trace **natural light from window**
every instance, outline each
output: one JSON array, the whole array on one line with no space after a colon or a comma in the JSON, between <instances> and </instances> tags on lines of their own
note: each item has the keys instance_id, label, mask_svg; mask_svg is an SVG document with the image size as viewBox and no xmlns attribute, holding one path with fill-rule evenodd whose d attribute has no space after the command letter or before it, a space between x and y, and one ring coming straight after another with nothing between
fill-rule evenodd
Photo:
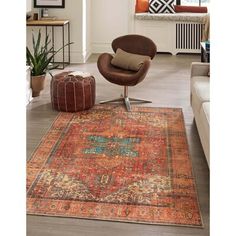
<instances>
[{"instance_id":1,"label":"natural light from window","mask_svg":"<svg viewBox=\"0 0 236 236\"><path fill-rule=\"evenodd\" d=\"M181 0L181 5L195 6L199 6L199 2L201 6L209 6L210 0Z\"/></svg>"}]
</instances>

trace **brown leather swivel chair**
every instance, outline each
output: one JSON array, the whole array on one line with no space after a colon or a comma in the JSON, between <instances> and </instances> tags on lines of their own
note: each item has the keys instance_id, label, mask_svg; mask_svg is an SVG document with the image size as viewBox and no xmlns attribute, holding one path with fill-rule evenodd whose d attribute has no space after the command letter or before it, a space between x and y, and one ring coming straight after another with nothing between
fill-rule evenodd
<instances>
[{"instance_id":1,"label":"brown leather swivel chair","mask_svg":"<svg viewBox=\"0 0 236 236\"><path fill-rule=\"evenodd\" d=\"M105 79L112 83L119 85L124 86L124 94L119 98L107 101L100 102L101 104L106 103L113 102L117 102L121 101L124 102L128 111L131 111L130 101L145 103L149 103L152 101L141 100L143 99L129 98L128 95L128 86L134 86L142 81L145 77L147 73L150 66L151 60L145 60L143 64L138 71L127 70L116 67L111 64L111 61L113 58L112 54L104 53L99 56L97 63L98 69ZM119 48L129 53L138 54L148 56L153 59L156 54L157 50L155 43L150 39L146 37L139 35L126 35L116 38L112 43L112 48L114 52Z\"/></svg>"}]
</instances>

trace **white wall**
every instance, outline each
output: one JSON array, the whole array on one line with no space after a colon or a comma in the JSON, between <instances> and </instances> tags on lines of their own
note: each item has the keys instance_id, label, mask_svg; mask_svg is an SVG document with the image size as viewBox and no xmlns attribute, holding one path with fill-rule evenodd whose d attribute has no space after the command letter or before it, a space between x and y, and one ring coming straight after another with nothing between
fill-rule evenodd
<instances>
[{"instance_id":1,"label":"white wall","mask_svg":"<svg viewBox=\"0 0 236 236\"><path fill-rule=\"evenodd\" d=\"M91 8L92 0L83 0L83 21L82 19L83 25L83 31L82 35L83 39L83 53L84 63L92 53L91 42Z\"/></svg>"},{"instance_id":2,"label":"white wall","mask_svg":"<svg viewBox=\"0 0 236 236\"><path fill-rule=\"evenodd\" d=\"M71 62L83 62L83 58L82 37L82 28L83 0L67 0L65 3L65 8L49 8L49 16L55 16L59 19L66 19L70 20L70 31L71 41L75 43L71 45ZM60 31L59 33L58 31L57 36L58 42L61 37Z\"/></svg>"},{"instance_id":3,"label":"white wall","mask_svg":"<svg viewBox=\"0 0 236 236\"><path fill-rule=\"evenodd\" d=\"M88 57L93 53L112 52L111 45L112 40L119 36L131 33L133 32L133 23L135 0L67 0L64 9L49 9L49 16L55 16L59 19L70 19L71 37L71 41L75 42L71 46L71 63L80 63L85 62ZM40 27L27 27L27 45L31 45L31 38L32 28L35 31ZM56 46L61 42L61 29L58 27L56 34ZM38 12L38 9L33 8L32 13Z\"/></svg>"},{"instance_id":4,"label":"white wall","mask_svg":"<svg viewBox=\"0 0 236 236\"><path fill-rule=\"evenodd\" d=\"M134 14L135 0L92 0L92 8L91 6L92 14L92 51L95 53L99 53L107 51L108 52L112 52L111 45L112 40L119 36L127 34L132 33L132 21Z\"/></svg>"},{"instance_id":5,"label":"white wall","mask_svg":"<svg viewBox=\"0 0 236 236\"><path fill-rule=\"evenodd\" d=\"M91 50L83 47L83 5L91 0L68 0L65 4L65 8L48 8L49 16L55 16L59 19L66 19L70 20L70 30L71 42L75 42L71 46L71 63L80 63L84 62L89 55L86 54ZM57 27L59 28L55 28L55 45L57 48L61 46L62 38L61 27ZM32 36L32 30L37 32L40 27L27 27L27 45L31 46ZM32 13L40 11L33 7ZM56 59L61 58L61 53L59 53ZM45 27L42 27L42 33L45 32ZM90 34L86 37L90 40ZM67 53L64 54L67 60ZM67 40L67 35L65 35L65 40ZM86 28L90 29L89 24ZM86 45L90 45L89 41ZM90 4L85 4L89 6L90 8ZM49 32L50 34L51 30L50 28ZM89 11L89 9L86 10Z\"/></svg>"},{"instance_id":6,"label":"white wall","mask_svg":"<svg viewBox=\"0 0 236 236\"><path fill-rule=\"evenodd\" d=\"M87 48L88 52L87 55L91 55L92 53L92 47L91 43L92 39L91 40L92 26L91 15L92 1L94 0L87 0Z\"/></svg>"},{"instance_id":7,"label":"white wall","mask_svg":"<svg viewBox=\"0 0 236 236\"><path fill-rule=\"evenodd\" d=\"M26 3L26 11L27 13L31 12L32 8L32 0L27 0Z\"/></svg>"}]
</instances>

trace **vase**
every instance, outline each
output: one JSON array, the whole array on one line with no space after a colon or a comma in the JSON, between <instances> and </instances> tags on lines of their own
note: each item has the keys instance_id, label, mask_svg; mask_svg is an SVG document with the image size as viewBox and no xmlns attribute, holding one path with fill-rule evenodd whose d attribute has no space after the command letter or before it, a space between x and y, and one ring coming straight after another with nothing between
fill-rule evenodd
<instances>
[{"instance_id":1,"label":"vase","mask_svg":"<svg viewBox=\"0 0 236 236\"><path fill-rule=\"evenodd\" d=\"M32 97L37 97L41 94L40 93L44 88L45 79L45 75L39 75L37 76L31 76L31 83L32 93Z\"/></svg>"}]
</instances>

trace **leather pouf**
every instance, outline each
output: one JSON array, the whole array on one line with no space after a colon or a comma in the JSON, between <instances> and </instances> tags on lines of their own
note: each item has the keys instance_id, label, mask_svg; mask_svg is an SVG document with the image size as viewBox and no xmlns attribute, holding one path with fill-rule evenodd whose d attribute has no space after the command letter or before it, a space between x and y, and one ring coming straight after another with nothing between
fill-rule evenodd
<instances>
[{"instance_id":1,"label":"leather pouf","mask_svg":"<svg viewBox=\"0 0 236 236\"><path fill-rule=\"evenodd\" d=\"M54 76L51 81L50 87L51 89L51 101L53 109L60 111L71 112L75 112L85 110L90 108L94 106L95 102L95 80L93 76L85 77L85 78L78 76L69 75L71 71L69 72L63 72Z\"/></svg>"}]
</instances>

